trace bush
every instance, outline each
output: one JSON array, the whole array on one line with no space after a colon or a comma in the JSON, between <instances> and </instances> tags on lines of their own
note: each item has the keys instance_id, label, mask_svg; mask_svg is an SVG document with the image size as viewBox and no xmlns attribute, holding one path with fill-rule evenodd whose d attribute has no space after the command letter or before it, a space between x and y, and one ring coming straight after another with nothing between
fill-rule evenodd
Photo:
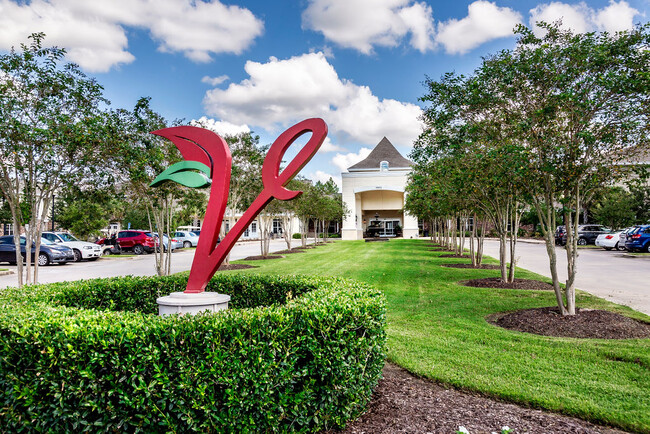
<instances>
[{"instance_id":1,"label":"bush","mask_svg":"<svg viewBox=\"0 0 650 434\"><path fill-rule=\"evenodd\" d=\"M293 239L301 239L302 237L303 236L299 233L294 233L292 236Z\"/></svg>"},{"instance_id":2,"label":"bush","mask_svg":"<svg viewBox=\"0 0 650 434\"><path fill-rule=\"evenodd\" d=\"M385 332L385 302L380 292L361 283L335 278L216 275L207 290L231 294L231 310L191 317L157 317L156 297L184 288L188 274L163 277L128 277L34 286L24 290L6 289L0 295L0 424L4 431L207 431L232 432L304 431L343 427L347 420L359 416L377 383L384 362Z\"/></svg>"}]
</instances>

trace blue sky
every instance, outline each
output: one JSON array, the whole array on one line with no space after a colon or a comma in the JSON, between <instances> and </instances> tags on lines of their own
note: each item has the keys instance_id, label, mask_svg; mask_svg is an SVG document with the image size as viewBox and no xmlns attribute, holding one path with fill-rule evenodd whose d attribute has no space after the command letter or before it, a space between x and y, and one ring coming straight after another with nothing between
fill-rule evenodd
<instances>
[{"instance_id":1,"label":"blue sky","mask_svg":"<svg viewBox=\"0 0 650 434\"><path fill-rule=\"evenodd\" d=\"M365 157L372 147L386 135L406 157L420 129L418 118L422 108L417 99L425 93L423 82L426 76L437 78L449 70L468 74L479 64L481 57L516 44L511 30L518 22L531 26L537 20L553 21L561 17L565 25L577 31L618 31L649 20L650 0L547 1L483 0L472 1L374 0L266 0L244 1L210 0L0 0L0 51L21 43L31 32L46 32L46 44L66 47L69 60L79 63L86 73L97 78L114 107L132 108L140 96L151 96L153 108L171 120L181 118L188 122L204 117L217 132L224 134L250 130L260 135L262 144L269 144L287 127L307 117L324 117L331 132L325 145L301 174L323 181L332 175L338 182L341 171Z\"/></svg>"}]
</instances>

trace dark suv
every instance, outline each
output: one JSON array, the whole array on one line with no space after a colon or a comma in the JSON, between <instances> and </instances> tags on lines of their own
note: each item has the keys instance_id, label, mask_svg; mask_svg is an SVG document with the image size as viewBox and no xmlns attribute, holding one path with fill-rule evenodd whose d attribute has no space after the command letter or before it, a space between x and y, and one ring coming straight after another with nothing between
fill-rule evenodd
<instances>
[{"instance_id":1,"label":"dark suv","mask_svg":"<svg viewBox=\"0 0 650 434\"><path fill-rule=\"evenodd\" d=\"M150 232L139 230L125 230L118 232L116 239L121 250L131 250L138 255L145 253L150 253L154 251L156 246L156 241ZM105 244L108 239L100 239L97 244Z\"/></svg>"},{"instance_id":2,"label":"dark suv","mask_svg":"<svg viewBox=\"0 0 650 434\"><path fill-rule=\"evenodd\" d=\"M626 250L631 251L638 250L650 253L650 225L643 225L635 227L627 233L625 244Z\"/></svg>"},{"instance_id":3,"label":"dark suv","mask_svg":"<svg viewBox=\"0 0 650 434\"><path fill-rule=\"evenodd\" d=\"M577 244L580 245L594 244L597 237L601 234L611 233L611 230L601 225L589 224L584 225L578 225L578 239ZM562 237L562 245L565 245L567 240L566 231Z\"/></svg>"}]
</instances>

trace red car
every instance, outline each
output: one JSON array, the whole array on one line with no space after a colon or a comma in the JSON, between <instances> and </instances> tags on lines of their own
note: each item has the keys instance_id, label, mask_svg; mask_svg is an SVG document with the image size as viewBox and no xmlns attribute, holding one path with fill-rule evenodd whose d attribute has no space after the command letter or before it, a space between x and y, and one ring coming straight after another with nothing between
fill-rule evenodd
<instances>
[{"instance_id":1,"label":"red car","mask_svg":"<svg viewBox=\"0 0 650 434\"><path fill-rule=\"evenodd\" d=\"M139 230L125 230L118 232L116 240L122 250L131 250L138 255L145 253L150 253L154 251L156 246L156 241L150 232ZM104 238L96 242L101 245L107 244L110 239Z\"/></svg>"}]
</instances>

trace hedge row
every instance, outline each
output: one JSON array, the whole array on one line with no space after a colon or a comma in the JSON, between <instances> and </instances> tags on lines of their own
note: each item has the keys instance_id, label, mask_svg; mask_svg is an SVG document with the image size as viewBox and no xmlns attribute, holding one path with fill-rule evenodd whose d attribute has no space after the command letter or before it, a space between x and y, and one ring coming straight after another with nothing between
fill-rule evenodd
<instances>
[{"instance_id":1,"label":"hedge row","mask_svg":"<svg viewBox=\"0 0 650 434\"><path fill-rule=\"evenodd\" d=\"M219 275L212 279L208 290L231 294L233 310L193 317L157 317L156 297L183 289L188 275L163 277L99 279L26 288L24 292L9 288L0 294L0 421L3 431L138 431L263 432L308 431L340 427L364 409L381 373L385 355L385 303L379 291L360 283L336 278L271 277L244 275Z\"/></svg>"}]
</instances>

